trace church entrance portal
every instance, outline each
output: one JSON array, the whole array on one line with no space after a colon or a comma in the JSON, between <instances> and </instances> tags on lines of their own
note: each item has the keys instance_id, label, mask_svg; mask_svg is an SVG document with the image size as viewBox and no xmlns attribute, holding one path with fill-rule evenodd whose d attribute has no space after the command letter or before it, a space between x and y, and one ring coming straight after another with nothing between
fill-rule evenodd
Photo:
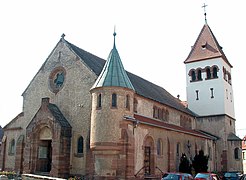
<instances>
[{"instance_id":1,"label":"church entrance portal","mask_svg":"<svg viewBox=\"0 0 246 180\"><path fill-rule=\"evenodd\" d=\"M38 158L37 164L37 168L35 169L39 172L49 172L51 171L52 157L52 149L51 142L53 141L49 140L41 140L38 147L38 155L37 160Z\"/></svg>"}]
</instances>

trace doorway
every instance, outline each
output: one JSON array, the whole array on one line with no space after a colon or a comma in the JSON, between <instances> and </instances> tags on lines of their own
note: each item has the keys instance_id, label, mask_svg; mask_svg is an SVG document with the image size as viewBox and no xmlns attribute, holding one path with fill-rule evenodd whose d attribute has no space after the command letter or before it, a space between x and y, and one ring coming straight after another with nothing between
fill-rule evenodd
<instances>
[{"instance_id":1,"label":"doorway","mask_svg":"<svg viewBox=\"0 0 246 180\"><path fill-rule=\"evenodd\" d=\"M150 173L151 167L150 169L151 165L151 147L147 146L145 146L144 153L144 163L145 175L150 175Z\"/></svg>"},{"instance_id":2,"label":"doorway","mask_svg":"<svg viewBox=\"0 0 246 180\"><path fill-rule=\"evenodd\" d=\"M37 167L37 171L42 172L49 172L51 171L52 159L52 147L51 145L52 141L50 140L41 140L39 145L38 148L38 156Z\"/></svg>"}]
</instances>

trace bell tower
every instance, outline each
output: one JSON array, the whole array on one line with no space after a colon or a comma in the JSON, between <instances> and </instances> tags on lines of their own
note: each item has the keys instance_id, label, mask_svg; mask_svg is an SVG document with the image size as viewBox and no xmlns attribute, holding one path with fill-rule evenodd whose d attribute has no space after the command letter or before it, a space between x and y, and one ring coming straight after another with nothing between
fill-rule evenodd
<instances>
[{"instance_id":1,"label":"bell tower","mask_svg":"<svg viewBox=\"0 0 246 180\"><path fill-rule=\"evenodd\" d=\"M231 69L233 67L227 58L209 26L208 27L205 11L205 23L187 58L184 62L186 66L186 84L188 108L192 111L197 114L196 128L203 131L216 136L218 138L215 143L215 151L211 154L216 160L213 165L216 171L239 171L243 168L241 162L239 159L239 150L241 147L241 139L235 135L235 120L234 104ZM203 147L209 149L212 147Z\"/></svg>"},{"instance_id":2,"label":"bell tower","mask_svg":"<svg viewBox=\"0 0 246 180\"><path fill-rule=\"evenodd\" d=\"M184 63L186 64L186 73L187 95L188 106L192 111L196 113L200 116L223 115L227 115L231 117L231 118L235 118L234 107L234 102L232 84L231 68L233 67L228 60L210 28L206 23L202 29L190 53Z\"/></svg>"}]
</instances>

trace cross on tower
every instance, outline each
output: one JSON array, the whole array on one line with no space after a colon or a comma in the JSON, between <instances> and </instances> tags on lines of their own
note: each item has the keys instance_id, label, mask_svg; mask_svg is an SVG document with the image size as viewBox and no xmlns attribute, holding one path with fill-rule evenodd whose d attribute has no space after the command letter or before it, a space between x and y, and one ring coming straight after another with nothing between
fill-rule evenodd
<instances>
[{"instance_id":1,"label":"cross on tower","mask_svg":"<svg viewBox=\"0 0 246 180\"><path fill-rule=\"evenodd\" d=\"M114 40L114 48L115 46L115 39L116 33L115 29L116 29L114 25L114 34L113 32Z\"/></svg>"},{"instance_id":2,"label":"cross on tower","mask_svg":"<svg viewBox=\"0 0 246 180\"><path fill-rule=\"evenodd\" d=\"M202 7L204 10L205 22L207 24L206 11L206 6L207 6L204 2L204 5Z\"/></svg>"}]
</instances>

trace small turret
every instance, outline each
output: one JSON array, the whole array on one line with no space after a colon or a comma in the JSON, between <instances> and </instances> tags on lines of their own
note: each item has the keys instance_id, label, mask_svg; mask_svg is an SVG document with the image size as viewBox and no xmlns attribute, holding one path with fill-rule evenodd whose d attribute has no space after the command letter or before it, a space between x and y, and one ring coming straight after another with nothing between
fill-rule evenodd
<instances>
[{"instance_id":1,"label":"small turret","mask_svg":"<svg viewBox=\"0 0 246 180\"><path fill-rule=\"evenodd\" d=\"M127 126L122 125L126 122L122 119L126 115L133 116L133 107L134 88L124 68L115 44L115 38L116 34L114 31L114 41L113 48L110 53L101 73L95 83L91 89L92 99L91 126L91 138L90 145L92 149L94 155L94 159L95 173L98 177L105 177L115 179L120 178L124 178L124 172L121 173L120 166L115 166L114 162L123 163L126 161L125 156L121 156L123 144L121 147L122 141L122 128Z\"/></svg>"}]
</instances>

